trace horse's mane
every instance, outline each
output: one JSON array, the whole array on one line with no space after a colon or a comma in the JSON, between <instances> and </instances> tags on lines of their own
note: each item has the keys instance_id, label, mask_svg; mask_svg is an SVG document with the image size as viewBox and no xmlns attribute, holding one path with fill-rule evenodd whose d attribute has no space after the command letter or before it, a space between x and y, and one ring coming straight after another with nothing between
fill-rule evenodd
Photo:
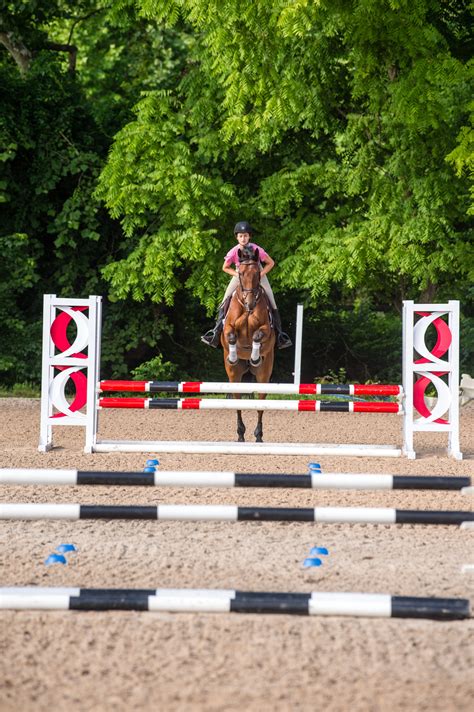
<instances>
[{"instance_id":1,"label":"horse's mane","mask_svg":"<svg viewBox=\"0 0 474 712\"><path fill-rule=\"evenodd\" d=\"M239 251L239 256L241 261L258 261L258 250L254 250L252 247L247 245Z\"/></svg>"}]
</instances>

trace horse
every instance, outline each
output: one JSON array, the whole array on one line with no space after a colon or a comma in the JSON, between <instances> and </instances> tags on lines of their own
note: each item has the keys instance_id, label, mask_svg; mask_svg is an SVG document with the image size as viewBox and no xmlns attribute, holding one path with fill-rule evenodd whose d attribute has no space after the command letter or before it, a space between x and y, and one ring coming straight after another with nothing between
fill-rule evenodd
<instances>
[{"instance_id":1,"label":"horse","mask_svg":"<svg viewBox=\"0 0 474 712\"><path fill-rule=\"evenodd\" d=\"M259 250L246 247L238 250L239 260L238 276L239 284L232 296L226 316L221 341L224 353L224 364L229 382L234 383L240 382L245 374L252 374L258 383L269 383L273 371L275 343L276 339L270 318L271 309L268 298L260 282L260 273ZM242 411L237 410L237 426L238 442L244 442L246 429L242 417ZM263 442L262 411L258 411L258 421L254 433L257 442ZM259 399L265 399L266 394L258 394ZM233 398L240 398L240 394L234 394Z\"/></svg>"}]
</instances>

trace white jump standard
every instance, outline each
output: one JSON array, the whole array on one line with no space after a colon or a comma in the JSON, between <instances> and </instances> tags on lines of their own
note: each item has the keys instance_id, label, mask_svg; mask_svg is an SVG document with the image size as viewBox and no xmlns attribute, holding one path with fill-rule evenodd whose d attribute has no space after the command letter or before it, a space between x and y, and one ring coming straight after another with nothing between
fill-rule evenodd
<instances>
[{"instance_id":1,"label":"white jump standard","mask_svg":"<svg viewBox=\"0 0 474 712\"><path fill-rule=\"evenodd\" d=\"M332 473L285 474L281 473L247 473L200 471L184 471L127 472L31 469L0 469L0 485L92 485L115 486L155 486L184 487L273 488L387 490L427 490L460 491L473 486L471 477L386 475L372 474Z\"/></svg>"},{"instance_id":2,"label":"white jump standard","mask_svg":"<svg viewBox=\"0 0 474 712\"><path fill-rule=\"evenodd\" d=\"M420 618L440 620L454 620L470 618L470 604L467 599L447 598L423 598L380 594L315 592L309 593L190 589L139 589L33 588L0 588L0 610L36 610L89 611L122 610L144 611L275 614L290 614L316 616L347 616L397 618Z\"/></svg>"},{"instance_id":3,"label":"white jump standard","mask_svg":"<svg viewBox=\"0 0 474 712\"><path fill-rule=\"evenodd\" d=\"M39 450L45 452L53 447L52 426L82 425L86 432L85 452L149 452L216 453L243 455L303 455L308 456L331 455L400 457L402 453L414 458L413 433L418 430L448 433L448 454L460 460L458 398L459 376L459 302L423 305L404 302L404 326L403 385L313 384L300 384L295 365L295 384L240 384L191 381L110 381L100 379L101 297L79 300L58 298L54 295L45 295L44 302L42 399ZM404 448L391 445L380 445L308 443L271 443L158 441L118 441L98 440L98 412L106 408L135 408L185 410L223 409L232 410L289 410L301 412L403 413ZM313 394L394 396L398 402L350 402L261 400L255 401L189 398L100 398L100 392L113 390L158 393L212 393ZM436 404L430 412L423 395L430 384L436 388L438 396ZM431 352L425 344L425 334L430 327L436 330L438 339ZM66 399L65 390L72 380L76 393L71 403ZM68 328L71 322L75 323L77 334L72 344L68 340ZM414 418L415 408L421 416ZM441 379L447 373L448 383Z\"/></svg>"},{"instance_id":4,"label":"white jump standard","mask_svg":"<svg viewBox=\"0 0 474 712\"><path fill-rule=\"evenodd\" d=\"M402 510L387 508L328 507L304 508L250 507L230 505L107 505L6 503L0 505L0 520L48 520L121 519L171 521L263 521L327 523L413 524L434 525L460 525L465 522L474 521L474 511Z\"/></svg>"}]
</instances>

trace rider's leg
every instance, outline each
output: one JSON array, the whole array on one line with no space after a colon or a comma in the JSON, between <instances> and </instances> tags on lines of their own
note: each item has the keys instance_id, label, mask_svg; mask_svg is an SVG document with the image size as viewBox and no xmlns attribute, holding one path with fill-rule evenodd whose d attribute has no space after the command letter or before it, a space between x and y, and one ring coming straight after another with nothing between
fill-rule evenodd
<instances>
[{"instance_id":1,"label":"rider's leg","mask_svg":"<svg viewBox=\"0 0 474 712\"><path fill-rule=\"evenodd\" d=\"M266 274L261 279L261 284L267 294L272 310L273 322L277 337L277 347L280 349L286 348L292 346L292 342L289 336L282 330L281 319L270 284Z\"/></svg>"},{"instance_id":2,"label":"rider's leg","mask_svg":"<svg viewBox=\"0 0 474 712\"><path fill-rule=\"evenodd\" d=\"M282 330L281 319L278 309L273 309L273 320L275 329L277 333L277 348L282 349L292 346L292 342L290 338L287 333Z\"/></svg>"},{"instance_id":3,"label":"rider's leg","mask_svg":"<svg viewBox=\"0 0 474 712\"><path fill-rule=\"evenodd\" d=\"M238 285L238 277L232 277L227 288L220 306L215 326L201 337L201 341L216 349L220 342L220 336L222 332L224 319L233 293Z\"/></svg>"}]
</instances>

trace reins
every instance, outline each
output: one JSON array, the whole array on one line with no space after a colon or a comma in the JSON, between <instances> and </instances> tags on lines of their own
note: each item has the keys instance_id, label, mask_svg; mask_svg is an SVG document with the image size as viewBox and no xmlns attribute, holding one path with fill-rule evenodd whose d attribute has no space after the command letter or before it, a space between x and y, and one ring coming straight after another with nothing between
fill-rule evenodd
<instances>
[{"instance_id":1,"label":"reins","mask_svg":"<svg viewBox=\"0 0 474 712\"><path fill-rule=\"evenodd\" d=\"M255 301L252 307L251 307L245 302L240 299L236 289L235 295L239 303L244 309L250 313L254 310L263 291L263 289L260 283L260 278L257 287L251 288L244 288L242 284L240 271L238 275L239 281L239 286L240 292L244 295L251 292L255 297ZM259 271L259 265L253 260L247 260L240 263L242 265L255 265Z\"/></svg>"}]
</instances>

